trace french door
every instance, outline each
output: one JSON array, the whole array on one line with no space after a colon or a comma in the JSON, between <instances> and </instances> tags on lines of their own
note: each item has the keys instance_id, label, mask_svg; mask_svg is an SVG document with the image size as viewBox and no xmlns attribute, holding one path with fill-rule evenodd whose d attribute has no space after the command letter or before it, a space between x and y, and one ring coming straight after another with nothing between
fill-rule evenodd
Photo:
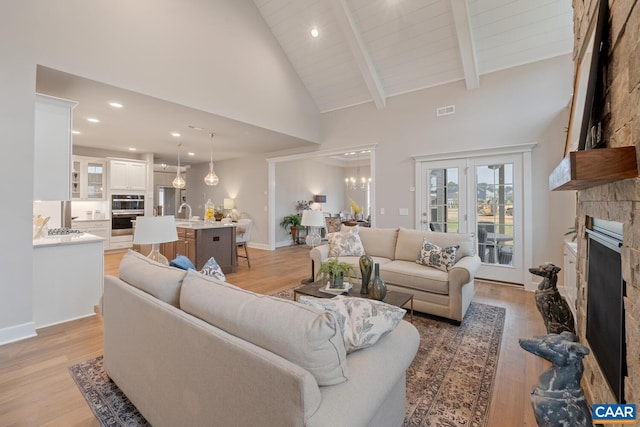
<instances>
[{"instance_id":1,"label":"french door","mask_svg":"<svg viewBox=\"0 0 640 427\"><path fill-rule=\"evenodd\" d=\"M521 154L498 155L428 161L419 162L419 186L420 195L418 228L449 233L473 233L475 237L476 250L483 264L475 277L513 283L524 284L525 276L524 260L525 248L523 220L524 216L523 201L523 171Z\"/></svg>"}]
</instances>

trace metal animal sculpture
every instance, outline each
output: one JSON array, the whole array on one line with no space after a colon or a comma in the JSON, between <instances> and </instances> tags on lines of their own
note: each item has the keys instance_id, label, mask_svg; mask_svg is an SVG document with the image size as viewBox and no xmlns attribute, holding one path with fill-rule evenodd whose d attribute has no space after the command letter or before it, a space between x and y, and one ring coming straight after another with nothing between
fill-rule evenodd
<instances>
[{"instance_id":1,"label":"metal animal sculpture","mask_svg":"<svg viewBox=\"0 0 640 427\"><path fill-rule=\"evenodd\" d=\"M535 298L537 307L543 318L547 333L560 333L566 331L575 333L574 319L571 311L566 301L560 294L556 286L557 280L557 274L561 269L553 264L549 263L535 268L530 268L529 271L533 274L543 277L542 281L535 292Z\"/></svg>"},{"instance_id":2,"label":"metal animal sculpture","mask_svg":"<svg viewBox=\"0 0 640 427\"><path fill-rule=\"evenodd\" d=\"M592 426L591 413L580 384L583 371L582 358L589 353L589 349L578 342L578 337L570 332L563 332L559 334L551 334L531 339L520 339L519 343L522 348L551 362L552 366L540 375L538 385L531 391L531 401L538 426L543 427L570 426L575 427Z\"/></svg>"}]
</instances>

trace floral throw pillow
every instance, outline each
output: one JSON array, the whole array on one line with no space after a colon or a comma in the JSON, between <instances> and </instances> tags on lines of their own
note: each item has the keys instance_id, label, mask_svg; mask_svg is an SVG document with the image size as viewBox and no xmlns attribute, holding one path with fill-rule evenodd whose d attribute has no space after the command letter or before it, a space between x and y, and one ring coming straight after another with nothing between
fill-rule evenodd
<instances>
[{"instance_id":1,"label":"floral throw pillow","mask_svg":"<svg viewBox=\"0 0 640 427\"><path fill-rule=\"evenodd\" d=\"M422 245L420 253L416 262L420 264L439 269L443 271L447 271L455 264L456 258L456 253L459 246L454 246L442 248L430 242L425 238Z\"/></svg>"},{"instance_id":2,"label":"floral throw pillow","mask_svg":"<svg viewBox=\"0 0 640 427\"><path fill-rule=\"evenodd\" d=\"M339 232L327 234L327 237L329 245L329 257L348 256L361 256L365 254L364 248L361 241L357 227L346 231L344 228Z\"/></svg>"},{"instance_id":3,"label":"floral throw pillow","mask_svg":"<svg viewBox=\"0 0 640 427\"><path fill-rule=\"evenodd\" d=\"M341 296L329 299L302 296L298 299L301 303L325 310L335 316L341 329L345 347L347 353L372 346L395 328L404 317L406 310L379 301L355 297Z\"/></svg>"},{"instance_id":4,"label":"floral throw pillow","mask_svg":"<svg viewBox=\"0 0 640 427\"><path fill-rule=\"evenodd\" d=\"M226 281L226 277L221 268L217 262L214 257L211 257L205 264L200 272L201 273L208 276L213 277L221 281Z\"/></svg>"}]
</instances>

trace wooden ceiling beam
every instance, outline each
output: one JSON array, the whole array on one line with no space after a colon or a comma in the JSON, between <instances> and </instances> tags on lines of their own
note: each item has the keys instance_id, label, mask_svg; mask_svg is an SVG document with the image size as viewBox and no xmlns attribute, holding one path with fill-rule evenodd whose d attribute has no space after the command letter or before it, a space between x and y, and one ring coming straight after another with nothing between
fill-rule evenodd
<instances>
[{"instance_id":1,"label":"wooden ceiling beam","mask_svg":"<svg viewBox=\"0 0 640 427\"><path fill-rule=\"evenodd\" d=\"M474 42L468 5L466 0L450 0L453 13L453 16L463 68L467 89L474 89L479 88L479 72L477 63L475 46Z\"/></svg>"},{"instance_id":2,"label":"wooden ceiling beam","mask_svg":"<svg viewBox=\"0 0 640 427\"><path fill-rule=\"evenodd\" d=\"M337 19L347 41L369 91L378 109L384 108L386 104L386 95L380 79L376 71L370 56L345 0L330 0Z\"/></svg>"}]
</instances>

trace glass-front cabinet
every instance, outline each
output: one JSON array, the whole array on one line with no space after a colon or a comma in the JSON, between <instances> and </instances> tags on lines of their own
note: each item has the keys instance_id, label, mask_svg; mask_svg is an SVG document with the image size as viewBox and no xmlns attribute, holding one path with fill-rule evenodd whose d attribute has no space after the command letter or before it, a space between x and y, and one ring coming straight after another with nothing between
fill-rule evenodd
<instances>
[{"instance_id":1,"label":"glass-front cabinet","mask_svg":"<svg viewBox=\"0 0 640 427\"><path fill-rule=\"evenodd\" d=\"M105 159L100 159L78 156L74 156L71 177L71 191L73 200L105 200L106 164Z\"/></svg>"}]
</instances>

